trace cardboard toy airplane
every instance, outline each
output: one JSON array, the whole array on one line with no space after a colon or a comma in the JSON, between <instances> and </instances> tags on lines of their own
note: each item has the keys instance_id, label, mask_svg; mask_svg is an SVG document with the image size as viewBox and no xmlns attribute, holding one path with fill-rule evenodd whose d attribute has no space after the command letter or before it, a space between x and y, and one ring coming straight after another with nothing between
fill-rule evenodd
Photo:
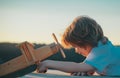
<instances>
[{"instance_id":1,"label":"cardboard toy airplane","mask_svg":"<svg viewBox=\"0 0 120 78\"><path fill-rule=\"evenodd\" d=\"M57 44L53 43L49 45L44 46L36 49L34 49L34 47L31 43L27 42L28 41L22 43L19 45L18 46L22 52L22 55L15 58L9 61L2 64L0 64L0 77L4 76L8 74L12 73L25 68L31 65L36 64L36 63L41 61L58 52L60 48L61 52L63 50L61 49L59 44L54 34L53 35L54 39L56 40ZM62 52L63 57L65 58L65 54Z\"/></svg>"}]
</instances>

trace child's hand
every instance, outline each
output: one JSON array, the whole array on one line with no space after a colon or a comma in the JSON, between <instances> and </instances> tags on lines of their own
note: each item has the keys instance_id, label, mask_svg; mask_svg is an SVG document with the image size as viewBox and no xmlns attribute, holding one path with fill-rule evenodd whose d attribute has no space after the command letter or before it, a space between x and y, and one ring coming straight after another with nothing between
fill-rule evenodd
<instances>
[{"instance_id":1,"label":"child's hand","mask_svg":"<svg viewBox=\"0 0 120 78\"><path fill-rule=\"evenodd\" d=\"M39 73L46 73L47 72L46 61L44 61L39 63L38 62L36 72Z\"/></svg>"},{"instance_id":2,"label":"child's hand","mask_svg":"<svg viewBox=\"0 0 120 78\"><path fill-rule=\"evenodd\" d=\"M87 72L74 72L76 73L71 73L72 76L88 76Z\"/></svg>"},{"instance_id":3,"label":"child's hand","mask_svg":"<svg viewBox=\"0 0 120 78\"><path fill-rule=\"evenodd\" d=\"M71 73L72 76L89 76L93 75L94 72L92 71L88 72L79 72Z\"/></svg>"}]
</instances>

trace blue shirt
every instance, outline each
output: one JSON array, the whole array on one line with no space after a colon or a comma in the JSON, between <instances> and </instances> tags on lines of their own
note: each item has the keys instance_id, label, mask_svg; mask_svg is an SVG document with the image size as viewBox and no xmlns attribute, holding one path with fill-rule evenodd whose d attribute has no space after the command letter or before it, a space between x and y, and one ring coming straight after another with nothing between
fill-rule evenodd
<instances>
[{"instance_id":1,"label":"blue shirt","mask_svg":"<svg viewBox=\"0 0 120 78\"><path fill-rule=\"evenodd\" d=\"M96 72L99 74L101 74L111 76L120 76L120 47L117 47L113 45L112 44L109 40L106 44L102 44L99 40L98 46L92 49L91 51L84 61L84 63L88 64L95 68L96 68Z\"/></svg>"}]
</instances>

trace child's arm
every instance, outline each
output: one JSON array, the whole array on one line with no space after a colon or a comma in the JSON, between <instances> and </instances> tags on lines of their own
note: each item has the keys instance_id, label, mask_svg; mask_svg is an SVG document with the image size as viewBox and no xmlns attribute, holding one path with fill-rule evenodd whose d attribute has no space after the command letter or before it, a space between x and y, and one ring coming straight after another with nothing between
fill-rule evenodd
<instances>
[{"instance_id":1,"label":"child's arm","mask_svg":"<svg viewBox=\"0 0 120 78\"><path fill-rule=\"evenodd\" d=\"M47 70L47 68L51 68L55 69L66 72L70 73L77 72L83 72L95 70L95 68L93 68L93 67L89 65L84 63L79 63L69 62L57 61L47 60L45 61L44 61L40 63L38 68L39 72L43 72Z\"/></svg>"}]
</instances>

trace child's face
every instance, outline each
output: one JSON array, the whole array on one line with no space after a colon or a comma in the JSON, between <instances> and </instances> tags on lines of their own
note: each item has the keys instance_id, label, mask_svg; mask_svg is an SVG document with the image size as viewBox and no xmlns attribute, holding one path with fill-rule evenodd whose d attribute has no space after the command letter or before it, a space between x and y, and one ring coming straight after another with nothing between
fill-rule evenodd
<instances>
[{"instance_id":1,"label":"child's face","mask_svg":"<svg viewBox=\"0 0 120 78\"><path fill-rule=\"evenodd\" d=\"M75 48L76 53L80 54L86 57L90 52L92 48L91 46L81 47L77 46L73 47Z\"/></svg>"}]
</instances>

